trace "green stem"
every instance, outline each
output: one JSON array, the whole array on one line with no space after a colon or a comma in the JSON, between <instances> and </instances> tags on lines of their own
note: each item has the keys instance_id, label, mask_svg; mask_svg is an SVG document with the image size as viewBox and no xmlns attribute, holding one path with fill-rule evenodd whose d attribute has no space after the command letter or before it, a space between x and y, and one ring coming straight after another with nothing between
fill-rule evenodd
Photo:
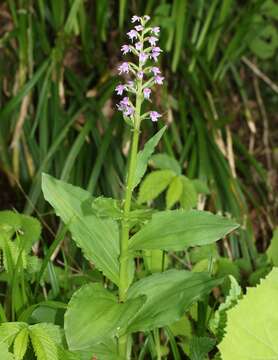
<instances>
[{"instance_id":1,"label":"green stem","mask_svg":"<svg viewBox=\"0 0 278 360\"><path fill-rule=\"evenodd\" d=\"M129 259L128 254L129 232L129 218L134 182L135 170L136 172L138 146L140 130L141 113L142 95L142 80L139 80L138 87L136 97L136 102L134 118L134 127L133 132L131 149L128 172L125 195L124 202L123 216L121 224L120 256L120 269L119 292L119 298L120 302L124 302L126 300L126 296L129 285ZM120 337L118 345L119 351L119 355L126 359L127 353L127 336L125 335ZM141 69L139 67L139 72Z\"/></svg>"},{"instance_id":2,"label":"green stem","mask_svg":"<svg viewBox=\"0 0 278 360\"><path fill-rule=\"evenodd\" d=\"M161 350L160 337L159 330L158 328L154 330L155 345L156 349L157 356L156 358L157 360L161 360L162 358L161 354Z\"/></svg>"}]
</instances>

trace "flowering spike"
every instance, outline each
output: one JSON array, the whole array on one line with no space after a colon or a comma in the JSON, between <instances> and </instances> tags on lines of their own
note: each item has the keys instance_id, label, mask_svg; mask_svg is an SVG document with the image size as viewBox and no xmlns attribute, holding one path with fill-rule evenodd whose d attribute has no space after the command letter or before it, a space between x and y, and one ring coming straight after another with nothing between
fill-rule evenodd
<instances>
[{"instance_id":1,"label":"flowering spike","mask_svg":"<svg viewBox=\"0 0 278 360\"><path fill-rule=\"evenodd\" d=\"M127 34L128 37L133 44L128 44L122 45L121 50L124 55L131 53L137 57L137 63L131 62L124 62L118 67L119 73L133 78L132 81L129 77L126 84L119 84L115 89L117 95L121 95L125 92L130 94L130 97L126 96L117 105L118 110L123 112L125 121L130 125L138 127L143 119L148 117L155 123L162 115L156 111L150 111L144 114L141 114L141 105L142 101L147 100L151 101L151 96L152 92L151 87L155 84L162 85L164 78L161 74L160 69L156 66L152 66L151 61L157 62L158 58L162 51L157 45L160 31L160 27L149 27L145 24L151 19L147 14L142 17L134 15L131 20L132 23L138 23ZM135 95L135 99L131 98ZM132 104L136 103L136 107ZM138 102L140 105L138 108Z\"/></svg>"}]
</instances>

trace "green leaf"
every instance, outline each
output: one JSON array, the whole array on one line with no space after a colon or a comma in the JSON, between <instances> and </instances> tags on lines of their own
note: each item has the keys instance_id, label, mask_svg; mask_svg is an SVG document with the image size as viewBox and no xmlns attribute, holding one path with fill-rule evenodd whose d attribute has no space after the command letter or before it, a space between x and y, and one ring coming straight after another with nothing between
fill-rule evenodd
<instances>
[{"instance_id":1,"label":"green leaf","mask_svg":"<svg viewBox=\"0 0 278 360\"><path fill-rule=\"evenodd\" d=\"M121 219L122 215L121 210L119 206L119 201L116 200L112 198L101 197L95 198L92 203L92 208L95 215L101 218L104 218L109 217L115 220L117 220Z\"/></svg>"},{"instance_id":2,"label":"green leaf","mask_svg":"<svg viewBox=\"0 0 278 360\"><path fill-rule=\"evenodd\" d=\"M209 323L209 326L211 330L220 341L223 338L224 334L224 330L226 326L227 320L227 310L231 308L237 304L238 300L242 297L242 293L241 288L234 277L230 275L229 277L230 281L230 288L229 293L226 298L224 302L220 304L219 308L217 310L214 314Z\"/></svg>"},{"instance_id":3,"label":"green leaf","mask_svg":"<svg viewBox=\"0 0 278 360\"><path fill-rule=\"evenodd\" d=\"M177 174L175 175L180 175L181 173L181 169L180 165L177 160L173 157L172 157L165 153L160 153L152 156L150 160L154 166L154 167L158 168L162 170L171 170Z\"/></svg>"},{"instance_id":4,"label":"green leaf","mask_svg":"<svg viewBox=\"0 0 278 360\"><path fill-rule=\"evenodd\" d=\"M210 194L210 191L205 181L198 179L193 179L192 182L194 186L197 193Z\"/></svg>"},{"instance_id":5,"label":"green leaf","mask_svg":"<svg viewBox=\"0 0 278 360\"><path fill-rule=\"evenodd\" d=\"M259 35L250 42L249 46L252 52L260 58L263 59L268 59L274 56L277 51L278 45L278 34L277 30L274 25L268 24L263 28L263 30L259 32Z\"/></svg>"},{"instance_id":6,"label":"green leaf","mask_svg":"<svg viewBox=\"0 0 278 360\"><path fill-rule=\"evenodd\" d=\"M214 339L207 337L198 337L194 336L190 341L190 355L189 353L190 360L206 360L208 352L212 350L215 345L216 341Z\"/></svg>"},{"instance_id":7,"label":"green leaf","mask_svg":"<svg viewBox=\"0 0 278 360\"><path fill-rule=\"evenodd\" d=\"M193 182L189 179L184 176L182 178L183 185L183 189L182 194L180 200L181 205L183 209L188 210L189 210L197 205L198 199L198 195Z\"/></svg>"},{"instance_id":8,"label":"green leaf","mask_svg":"<svg viewBox=\"0 0 278 360\"><path fill-rule=\"evenodd\" d=\"M0 342L0 348L1 360L16 360L13 354L9 352L9 348L7 344L3 342Z\"/></svg>"},{"instance_id":9,"label":"green leaf","mask_svg":"<svg viewBox=\"0 0 278 360\"><path fill-rule=\"evenodd\" d=\"M142 307L135 316L128 327L128 332L145 331L171 324L177 321L183 315L185 310L195 301L205 294L209 293L211 289L219 284L221 280L216 280L209 277L208 273L193 273L188 271L178 270L171 270L161 273L157 273L140 280L131 286L128 291L127 298L129 300L135 299L139 296L146 295L146 301Z\"/></svg>"},{"instance_id":10,"label":"green leaf","mask_svg":"<svg viewBox=\"0 0 278 360\"><path fill-rule=\"evenodd\" d=\"M65 331L67 340L70 350L83 350L91 348L94 345L123 332L128 323L142 306L145 300L142 296L134 298L124 303L119 303L117 298L100 284L87 284L82 287L74 294L69 303L68 309L65 315Z\"/></svg>"},{"instance_id":11,"label":"green leaf","mask_svg":"<svg viewBox=\"0 0 278 360\"><path fill-rule=\"evenodd\" d=\"M41 233L41 226L39 221L33 217L11 211L0 211L0 233L5 232L11 239L16 233L21 242L21 246L24 246L25 251L29 252L33 244L38 241Z\"/></svg>"},{"instance_id":12,"label":"green leaf","mask_svg":"<svg viewBox=\"0 0 278 360\"><path fill-rule=\"evenodd\" d=\"M102 271L110 279L117 284L119 283L119 232L117 223L111 219L101 219L94 215L91 205L93 200L89 193L81 188L70 185L56 179L43 173L42 183L42 187L45 198L54 208L57 215L61 217L63 221L67 224L74 240L83 251L86 258L90 261L94 262L97 268Z\"/></svg>"},{"instance_id":13,"label":"green leaf","mask_svg":"<svg viewBox=\"0 0 278 360\"><path fill-rule=\"evenodd\" d=\"M246 294L238 304L227 312L228 319L227 321L226 334L218 347L221 353L223 360L246 359L254 360L261 359L278 359L278 314L277 309L278 287L278 268L273 268L270 274L255 288L248 288Z\"/></svg>"},{"instance_id":14,"label":"green leaf","mask_svg":"<svg viewBox=\"0 0 278 360\"><path fill-rule=\"evenodd\" d=\"M0 326L0 342L4 342L11 346L17 334L23 329L27 326L27 324L22 322L5 322L7 323L2 323Z\"/></svg>"},{"instance_id":15,"label":"green leaf","mask_svg":"<svg viewBox=\"0 0 278 360\"><path fill-rule=\"evenodd\" d=\"M27 350L28 343L29 339L29 332L27 327L25 327L18 333L15 339L13 348L14 350L14 354L17 360L22 360Z\"/></svg>"},{"instance_id":16,"label":"green leaf","mask_svg":"<svg viewBox=\"0 0 278 360\"><path fill-rule=\"evenodd\" d=\"M179 201L183 191L183 182L181 177L180 176L176 176L171 182L168 188L166 195L166 205L167 209L171 209L174 204Z\"/></svg>"},{"instance_id":17,"label":"green leaf","mask_svg":"<svg viewBox=\"0 0 278 360\"><path fill-rule=\"evenodd\" d=\"M144 149L138 153L137 160L137 165L135 173L134 181L134 185L133 188L135 188L140 182L146 171L148 162L150 158L153 153L155 148L159 142L163 135L167 127L165 126L157 132L150 140L148 140L144 147Z\"/></svg>"},{"instance_id":18,"label":"green leaf","mask_svg":"<svg viewBox=\"0 0 278 360\"><path fill-rule=\"evenodd\" d=\"M151 173L147 175L143 182L141 184L139 192L138 201L141 204L148 201L155 199L161 193L165 190L175 176L174 172L170 170L159 170Z\"/></svg>"},{"instance_id":19,"label":"green leaf","mask_svg":"<svg viewBox=\"0 0 278 360\"><path fill-rule=\"evenodd\" d=\"M274 266L278 266L278 227L275 229L274 230L273 235L269 246L267 250L267 255L270 260L273 264Z\"/></svg>"},{"instance_id":20,"label":"green leaf","mask_svg":"<svg viewBox=\"0 0 278 360\"><path fill-rule=\"evenodd\" d=\"M58 347L61 343L61 335L59 327L52 324L41 323L35 325L29 326L29 331L30 337L34 351L38 360L59 360L59 354Z\"/></svg>"},{"instance_id":21,"label":"green leaf","mask_svg":"<svg viewBox=\"0 0 278 360\"><path fill-rule=\"evenodd\" d=\"M154 214L151 220L139 231L131 238L129 248L131 251L152 249L171 250L177 251L186 249L190 246L204 245L212 243L218 240L239 226L232 220L204 211L190 210L192 211L174 210L172 211L165 211Z\"/></svg>"}]
</instances>

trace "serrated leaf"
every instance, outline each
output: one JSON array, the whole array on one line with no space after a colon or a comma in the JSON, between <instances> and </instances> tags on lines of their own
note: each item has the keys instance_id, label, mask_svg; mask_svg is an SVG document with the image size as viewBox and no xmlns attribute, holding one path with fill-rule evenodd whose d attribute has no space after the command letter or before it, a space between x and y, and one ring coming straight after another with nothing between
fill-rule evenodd
<instances>
[{"instance_id":1,"label":"serrated leaf","mask_svg":"<svg viewBox=\"0 0 278 360\"><path fill-rule=\"evenodd\" d=\"M167 127L165 126L157 132L151 139L149 139L145 145L143 150L138 153L137 158L137 164L134 179L134 183L133 188L135 188L140 182L146 171L148 162L156 147L163 135Z\"/></svg>"},{"instance_id":2,"label":"serrated leaf","mask_svg":"<svg viewBox=\"0 0 278 360\"><path fill-rule=\"evenodd\" d=\"M166 205L167 209L171 209L173 205L179 201L183 191L183 183L181 177L177 176L171 181L166 194Z\"/></svg>"},{"instance_id":3,"label":"serrated leaf","mask_svg":"<svg viewBox=\"0 0 278 360\"><path fill-rule=\"evenodd\" d=\"M83 251L86 258L95 264L97 268L103 272L110 280L117 284L119 283L119 232L117 223L111 219L101 219L94 215L91 205L93 200L90 194L86 191L80 188L71 185L56 179L43 173L42 183L42 187L45 198L54 208L57 215L61 217L63 221L67 224L74 240Z\"/></svg>"},{"instance_id":4,"label":"serrated leaf","mask_svg":"<svg viewBox=\"0 0 278 360\"><path fill-rule=\"evenodd\" d=\"M130 251L158 249L165 250L172 250L176 251L183 250L191 246L203 245L213 243L240 226L230 219L215 215L209 212L193 210L190 211L176 210L171 211L164 211L154 214L151 220L139 231L131 238L129 246Z\"/></svg>"},{"instance_id":5,"label":"serrated leaf","mask_svg":"<svg viewBox=\"0 0 278 360\"><path fill-rule=\"evenodd\" d=\"M61 334L58 326L51 324L42 323L29 326L29 332L32 345L37 358L37 360L59 360L59 354L58 347L61 343Z\"/></svg>"},{"instance_id":6,"label":"serrated leaf","mask_svg":"<svg viewBox=\"0 0 278 360\"><path fill-rule=\"evenodd\" d=\"M0 350L1 360L16 360L13 354L9 352L9 348L7 344L3 342L0 342Z\"/></svg>"},{"instance_id":7,"label":"serrated leaf","mask_svg":"<svg viewBox=\"0 0 278 360\"><path fill-rule=\"evenodd\" d=\"M65 315L65 331L67 340L70 350L83 350L91 348L94 345L123 332L128 323L141 307L145 300L142 296L123 303L119 303L115 295L105 289L99 284L89 284L83 286L74 294L69 303L67 311Z\"/></svg>"},{"instance_id":8,"label":"serrated leaf","mask_svg":"<svg viewBox=\"0 0 278 360\"><path fill-rule=\"evenodd\" d=\"M22 214L16 213L12 211L0 211L0 234L3 230L11 239L16 232L18 237L21 241L21 246L24 246L25 251L29 252L33 244L38 241L41 233L41 227L40 223L36 218Z\"/></svg>"},{"instance_id":9,"label":"serrated leaf","mask_svg":"<svg viewBox=\"0 0 278 360\"><path fill-rule=\"evenodd\" d=\"M163 170L172 170L176 175L180 175L181 173L181 169L180 165L177 160L173 157L172 157L165 153L160 153L152 156L150 160L156 168Z\"/></svg>"},{"instance_id":10,"label":"serrated leaf","mask_svg":"<svg viewBox=\"0 0 278 360\"><path fill-rule=\"evenodd\" d=\"M273 268L270 274L255 288L247 288L246 294L238 304L227 312L227 321L226 334L218 347L221 353L223 360L243 360L248 359L252 360L263 359L278 359L278 314L277 309L278 287L278 268Z\"/></svg>"},{"instance_id":11,"label":"serrated leaf","mask_svg":"<svg viewBox=\"0 0 278 360\"><path fill-rule=\"evenodd\" d=\"M198 337L194 336L190 341L190 352L189 354L190 360L206 360L208 352L212 350L215 345L216 341L215 340L208 337Z\"/></svg>"},{"instance_id":12,"label":"serrated leaf","mask_svg":"<svg viewBox=\"0 0 278 360\"><path fill-rule=\"evenodd\" d=\"M223 338L226 325L227 321L227 311L231 308L237 304L238 300L242 297L242 293L241 288L234 277L230 275L229 277L230 281L230 288L229 293L226 298L224 302L220 304L219 308L217 310L214 314L209 323L209 326L212 331L218 339L219 341Z\"/></svg>"},{"instance_id":13,"label":"serrated leaf","mask_svg":"<svg viewBox=\"0 0 278 360\"><path fill-rule=\"evenodd\" d=\"M154 199L160 195L167 187L175 176L174 172L170 170L158 170L148 174L141 184L139 192L138 201L141 204L145 202L150 201Z\"/></svg>"},{"instance_id":14,"label":"serrated leaf","mask_svg":"<svg viewBox=\"0 0 278 360\"><path fill-rule=\"evenodd\" d=\"M174 323L183 315L185 310L195 301L205 294L209 293L211 289L219 284L221 280L214 279L210 278L208 274L204 273L193 273L188 271L178 270L171 270L161 273L157 273L140 280L131 286L128 291L127 300L135 299L139 296L146 295L146 301L142 307L135 316L128 327L128 332L144 331L148 331L157 327L161 327Z\"/></svg>"},{"instance_id":15,"label":"serrated leaf","mask_svg":"<svg viewBox=\"0 0 278 360\"><path fill-rule=\"evenodd\" d=\"M0 326L0 342L4 342L11 346L14 340L16 335L23 329L27 326L27 324L23 322L5 322L7 323L2 323Z\"/></svg>"},{"instance_id":16,"label":"serrated leaf","mask_svg":"<svg viewBox=\"0 0 278 360\"><path fill-rule=\"evenodd\" d=\"M23 328L17 335L15 339L13 348L14 350L14 355L16 359L17 360L22 360L27 350L29 338L29 332L27 327L25 328Z\"/></svg>"},{"instance_id":17,"label":"serrated leaf","mask_svg":"<svg viewBox=\"0 0 278 360\"><path fill-rule=\"evenodd\" d=\"M182 194L180 198L180 202L183 209L188 210L193 209L191 208L196 207L198 200L198 195L193 182L189 179L187 177L183 176L182 179L183 185L183 189Z\"/></svg>"}]
</instances>

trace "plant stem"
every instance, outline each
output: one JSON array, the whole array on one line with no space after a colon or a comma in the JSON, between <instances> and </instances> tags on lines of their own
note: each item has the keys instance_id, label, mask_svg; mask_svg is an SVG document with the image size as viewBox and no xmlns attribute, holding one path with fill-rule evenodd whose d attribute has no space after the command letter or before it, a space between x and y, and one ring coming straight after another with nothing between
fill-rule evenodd
<instances>
[{"instance_id":1,"label":"plant stem","mask_svg":"<svg viewBox=\"0 0 278 360\"><path fill-rule=\"evenodd\" d=\"M161 356L161 352L160 337L159 330L157 327L154 331L154 335L156 351L157 355L156 359L159 360L163 359L162 358Z\"/></svg>"},{"instance_id":2,"label":"plant stem","mask_svg":"<svg viewBox=\"0 0 278 360\"><path fill-rule=\"evenodd\" d=\"M134 118L134 125L130 157L128 171L124 203L123 216L121 224L120 254L120 270L119 293L119 298L120 302L124 302L126 300L126 296L129 285L129 262L130 260L128 256L129 230L129 218L134 182L135 170L136 172L138 146L140 130L141 113L142 95L142 79L138 83L136 98L136 102ZM120 337L118 345L119 351L119 355L126 359L127 354L127 336L125 335Z\"/></svg>"}]
</instances>

